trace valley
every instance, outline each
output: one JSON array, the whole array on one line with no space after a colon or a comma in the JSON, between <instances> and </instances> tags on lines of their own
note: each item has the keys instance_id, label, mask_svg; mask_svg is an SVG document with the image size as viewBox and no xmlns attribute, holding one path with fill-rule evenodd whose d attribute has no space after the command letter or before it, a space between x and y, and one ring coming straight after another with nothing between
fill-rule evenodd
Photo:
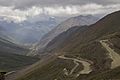
<instances>
[{"instance_id":1,"label":"valley","mask_svg":"<svg viewBox=\"0 0 120 80\"><path fill-rule=\"evenodd\" d=\"M24 0L20 0L20 2L16 0L12 0L10 4L4 1L0 2L0 60L0 80L120 80L120 9L119 11L120 6L119 1L101 1L93 0L89 1L85 0L50 0L52 1L44 0L45 1L37 0L29 0L31 1Z\"/></svg>"},{"instance_id":2,"label":"valley","mask_svg":"<svg viewBox=\"0 0 120 80\"><path fill-rule=\"evenodd\" d=\"M41 60L34 64L26 68L21 70L14 74L10 75L12 78L10 79L8 75L7 80L99 80L105 79L106 80L111 79L115 80L114 79L120 78L119 75L120 72L119 67L120 67L119 63L120 57L119 59L120 45L119 47L120 35L119 33L120 29L120 25L119 21L120 17L120 11L118 11L108 15L101 19L97 22L96 23L89 26L76 26L71 28L64 32L60 34L51 41L46 46L43 50L39 49L37 50L41 50L36 52L39 52L39 57L41 52L42 54L46 54L45 56L41 58ZM13 76L17 75L14 78Z\"/></svg>"}]
</instances>

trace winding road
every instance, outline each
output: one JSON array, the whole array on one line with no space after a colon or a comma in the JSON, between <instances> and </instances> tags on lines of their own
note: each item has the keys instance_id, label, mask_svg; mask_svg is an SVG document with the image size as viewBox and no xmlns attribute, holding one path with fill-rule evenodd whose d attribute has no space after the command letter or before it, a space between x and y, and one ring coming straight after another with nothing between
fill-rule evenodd
<instances>
[{"instance_id":1,"label":"winding road","mask_svg":"<svg viewBox=\"0 0 120 80\"><path fill-rule=\"evenodd\" d=\"M113 60L111 64L111 69L115 68L119 66L120 66L120 56L117 52L113 51L115 50L111 48L107 42L110 42L107 40L101 40L100 42L101 44L109 53L110 58Z\"/></svg>"},{"instance_id":2,"label":"winding road","mask_svg":"<svg viewBox=\"0 0 120 80\"><path fill-rule=\"evenodd\" d=\"M6 72L5 76L15 73L17 71L12 71L7 73Z\"/></svg>"},{"instance_id":3,"label":"winding road","mask_svg":"<svg viewBox=\"0 0 120 80\"><path fill-rule=\"evenodd\" d=\"M69 74L68 73L66 68L64 68L65 74L67 75L72 75L73 73L77 68L78 66L79 68L79 63L83 63L81 64L85 67L84 68L82 71L78 72L79 73L75 76L77 77L81 74L89 74L92 70L90 66L91 65L88 61L87 63L87 60L82 59L70 58L66 57L63 55L61 56L59 56L59 58L69 60L74 60L72 61L76 64L75 67L73 67Z\"/></svg>"}]
</instances>

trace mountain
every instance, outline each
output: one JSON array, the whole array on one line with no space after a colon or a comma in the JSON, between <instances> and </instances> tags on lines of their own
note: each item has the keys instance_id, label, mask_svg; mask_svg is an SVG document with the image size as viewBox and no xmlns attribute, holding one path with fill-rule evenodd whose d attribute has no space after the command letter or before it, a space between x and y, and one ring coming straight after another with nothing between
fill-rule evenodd
<instances>
[{"instance_id":1,"label":"mountain","mask_svg":"<svg viewBox=\"0 0 120 80\"><path fill-rule=\"evenodd\" d=\"M22 55L14 54L9 52L5 53L7 52L1 52L0 50L0 71L11 72L18 70L19 70L34 63L38 61L39 59L35 57L30 57Z\"/></svg>"},{"instance_id":2,"label":"mountain","mask_svg":"<svg viewBox=\"0 0 120 80\"><path fill-rule=\"evenodd\" d=\"M5 28L0 26L0 38L5 39L12 42L13 41L14 42L12 38L8 36L9 35L5 33L6 31L6 29Z\"/></svg>"},{"instance_id":3,"label":"mountain","mask_svg":"<svg viewBox=\"0 0 120 80\"><path fill-rule=\"evenodd\" d=\"M85 25L89 25L94 23L97 22L98 18L91 15L87 15L85 16L79 15L81 16L73 17L63 22L49 32L44 36L42 38L40 41L39 45L38 43L39 48L43 48L44 47L53 39L58 35L63 32L74 26L80 26Z\"/></svg>"},{"instance_id":4,"label":"mountain","mask_svg":"<svg viewBox=\"0 0 120 80\"><path fill-rule=\"evenodd\" d=\"M93 24L89 26L85 26L81 27L82 26L77 27L73 27L70 29L54 38L47 46L45 50L47 50L48 53L49 51L49 55L48 55L36 63L31 66L30 66L27 68L19 71L14 74L14 78L13 75L11 75L6 78L6 80L98 80L105 79L103 80L116 79L120 79L119 75L120 73L120 62L119 64L120 58L120 44L119 46L120 38L120 11L116 11L118 12L115 12L106 16L94 24ZM11 76L13 78L8 78Z\"/></svg>"},{"instance_id":5,"label":"mountain","mask_svg":"<svg viewBox=\"0 0 120 80\"><path fill-rule=\"evenodd\" d=\"M75 51L79 52L80 49L79 48L83 45L84 45L88 42L90 42L94 40L96 40L101 37L104 36L109 35L107 34L111 34L115 32L119 32L120 27L119 26L119 12L116 12L116 13L109 15L103 18L95 24L91 25L92 26L81 27L77 29L75 28L77 27L73 27L76 29L71 29L67 31L64 33L63 33L59 36L58 36L47 45L48 50L49 49L54 47L50 47L55 45L58 44L53 50L56 50L58 46L59 48L60 46L59 50L68 51ZM60 38L65 36L68 36L66 37L64 38L66 39L62 38L64 39ZM61 39L63 40L60 40Z\"/></svg>"},{"instance_id":6,"label":"mountain","mask_svg":"<svg viewBox=\"0 0 120 80\"><path fill-rule=\"evenodd\" d=\"M45 50L45 51L49 52L53 52L58 53L66 52L68 53L67 55L73 56L73 55L77 57L79 56L88 60L91 60L94 64L94 68L96 73L96 70L101 72L105 70L108 73L106 70L107 69L109 69L111 65L110 66L110 62L115 61L114 59L110 60L111 58L108 57L106 53L110 52L113 53L117 52L117 56L112 56L110 57L115 57L116 61L114 65L119 64L116 66L120 66L119 63L120 58L119 57L120 45L119 47L120 36L120 32L119 34L120 28L119 20L120 16L120 11L119 11L105 17L99 21L97 23L90 26L76 27L72 28L58 36L48 44ZM99 80L104 79L104 77L102 78L98 77L100 78L95 78L95 80ZM80 76L78 80L80 79L84 79L84 76ZM104 43L104 42L108 43L110 47L110 48ZM105 79L110 79L112 78L107 78L107 75ZM114 49L115 51L115 52L113 51ZM117 67L115 66L114 66L115 68ZM103 75L102 72L101 75ZM116 55L115 53L114 55ZM110 72L112 72L111 70ZM110 75L109 77L111 77ZM94 80L94 78L92 79Z\"/></svg>"},{"instance_id":7,"label":"mountain","mask_svg":"<svg viewBox=\"0 0 120 80\"><path fill-rule=\"evenodd\" d=\"M7 53L11 53L25 55L27 53L28 53L29 50L28 49L18 45L12 42L1 37L0 38L0 53L5 53L3 54Z\"/></svg>"},{"instance_id":8,"label":"mountain","mask_svg":"<svg viewBox=\"0 0 120 80\"><path fill-rule=\"evenodd\" d=\"M5 71L6 72L13 71L14 72L15 71L23 68L34 63L39 60L38 58L34 57L23 56L27 53L28 53L29 50L28 49L18 45L8 40L11 40L6 36L5 36L0 33L0 71ZM0 30L2 30L1 28Z\"/></svg>"},{"instance_id":9,"label":"mountain","mask_svg":"<svg viewBox=\"0 0 120 80\"><path fill-rule=\"evenodd\" d=\"M1 30L2 34L6 35L7 36L12 39L12 41L18 44L24 45L27 44L32 44L40 40L43 35L47 33L58 24L59 20L57 23L57 20L55 18L51 18L50 16L50 18L43 20L37 20L33 22L33 21L29 19L25 21L18 23L11 21L7 21L2 18L0 18L0 28L2 28L5 30Z\"/></svg>"},{"instance_id":10,"label":"mountain","mask_svg":"<svg viewBox=\"0 0 120 80\"><path fill-rule=\"evenodd\" d=\"M39 60L38 58L34 57L33 57L23 56L29 52L29 49L26 48L22 46L16 44L10 41L13 41L7 36L2 32L4 32L4 28L0 28L0 71L10 72L8 71L12 72L10 71L15 72L17 70L18 70L32 64Z\"/></svg>"}]
</instances>

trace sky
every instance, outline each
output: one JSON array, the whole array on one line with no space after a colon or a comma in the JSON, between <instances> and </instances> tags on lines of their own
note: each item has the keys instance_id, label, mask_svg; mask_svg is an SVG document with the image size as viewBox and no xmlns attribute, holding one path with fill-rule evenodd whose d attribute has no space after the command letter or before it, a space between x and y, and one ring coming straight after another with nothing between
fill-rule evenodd
<instances>
[{"instance_id":1,"label":"sky","mask_svg":"<svg viewBox=\"0 0 120 80\"><path fill-rule=\"evenodd\" d=\"M49 16L53 16L64 17L68 16L69 17L79 15L92 15L107 14L115 11L120 10L120 0L0 0L0 16L3 17L5 18L3 19L9 19L11 20L20 22L26 20L31 17L40 16L46 16L44 15Z\"/></svg>"}]
</instances>

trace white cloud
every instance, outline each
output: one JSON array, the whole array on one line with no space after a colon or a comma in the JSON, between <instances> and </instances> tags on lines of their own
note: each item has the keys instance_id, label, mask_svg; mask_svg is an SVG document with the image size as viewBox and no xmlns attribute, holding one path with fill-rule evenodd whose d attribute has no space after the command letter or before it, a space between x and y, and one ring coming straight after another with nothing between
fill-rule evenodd
<instances>
[{"instance_id":1,"label":"white cloud","mask_svg":"<svg viewBox=\"0 0 120 80\"><path fill-rule=\"evenodd\" d=\"M59 7L60 6L52 7L44 7L44 11L46 12L42 12L49 15L63 16L70 15L80 15L95 14L103 14L108 13L112 11L120 10L120 4L107 5L105 6L97 4L91 3L93 4L88 4L80 6L80 5L71 6L61 7L63 6Z\"/></svg>"},{"instance_id":2,"label":"white cloud","mask_svg":"<svg viewBox=\"0 0 120 80\"><path fill-rule=\"evenodd\" d=\"M38 15L42 12L43 12L41 8L35 7L33 7L27 10L24 10L14 9L14 7L6 7L0 6L0 16L5 18L6 19L16 20L18 22L23 21L27 19L27 17L32 17L36 15Z\"/></svg>"},{"instance_id":3,"label":"white cloud","mask_svg":"<svg viewBox=\"0 0 120 80\"><path fill-rule=\"evenodd\" d=\"M31 8L25 9L27 10L14 9L13 5L12 7L6 7L0 6L0 16L2 16L6 19L14 20L14 21L18 22L23 21L27 19L27 17L33 17L39 15L46 14L44 15L57 16L69 16L80 15L95 14L104 14L119 10L120 10L120 4L116 4L104 5L96 4L94 3L90 3L92 4L80 5L73 5L69 6L69 5L64 7L62 6L45 7L34 6Z\"/></svg>"}]
</instances>

